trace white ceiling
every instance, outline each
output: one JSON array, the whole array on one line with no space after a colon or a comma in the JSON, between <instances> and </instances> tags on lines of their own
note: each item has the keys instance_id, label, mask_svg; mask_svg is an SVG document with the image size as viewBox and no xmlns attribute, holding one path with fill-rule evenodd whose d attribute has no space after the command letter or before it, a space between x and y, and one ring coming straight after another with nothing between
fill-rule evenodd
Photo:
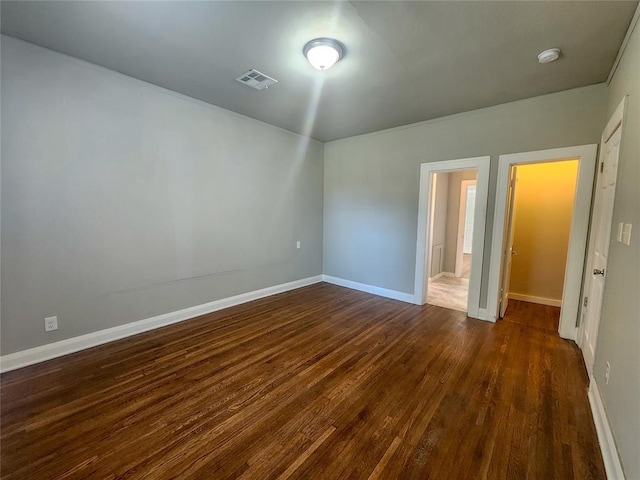
<instances>
[{"instance_id":1,"label":"white ceiling","mask_svg":"<svg viewBox=\"0 0 640 480\"><path fill-rule=\"evenodd\" d=\"M638 2L634 0L589 2L528 1L420 2L254 2L232 1L225 2L1 1L1 32L102 66L322 141L327 141L469 110L605 81L613 64ZM328 72L316 72L306 61L301 52L307 40L322 36L334 37L346 45L346 57ZM233 80L252 67L280 81L266 91L256 91ZM562 47L563 55L557 63L538 65L537 53L551 47Z\"/></svg>"}]
</instances>

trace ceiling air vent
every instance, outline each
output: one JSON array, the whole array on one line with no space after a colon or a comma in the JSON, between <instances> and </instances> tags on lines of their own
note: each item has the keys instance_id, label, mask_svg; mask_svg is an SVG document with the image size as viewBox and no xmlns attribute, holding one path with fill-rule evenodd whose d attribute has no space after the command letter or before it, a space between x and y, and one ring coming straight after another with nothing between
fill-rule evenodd
<instances>
[{"instance_id":1,"label":"ceiling air vent","mask_svg":"<svg viewBox=\"0 0 640 480\"><path fill-rule=\"evenodd\" d=\"M244 84L257 90L263 90L278 82L274 79L256 70L252 69L235 79L239 82Z\"/></svg>"}]
</instances>

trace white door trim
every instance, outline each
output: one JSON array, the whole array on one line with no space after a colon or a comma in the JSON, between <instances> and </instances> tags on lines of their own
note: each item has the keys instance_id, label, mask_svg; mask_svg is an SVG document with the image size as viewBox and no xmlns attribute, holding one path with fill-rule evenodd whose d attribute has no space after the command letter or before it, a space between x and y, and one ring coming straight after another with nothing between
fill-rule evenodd
<instances>
[{"instance_id":1,"label":"white door trim","mask_svg":"<svg viewBox=\"0 0 640 480\"><path fill-rule=\"evenodd\" d=\"M469 285L468 307L468 316L485 320L483 312L480 308L480 290L484 244L486 214L489 180L490 156L425 163L421 164L418 215L416 258L414 293L415 304L422 305L426 302L427 271L426 264L428 259L427 252L427 246L431 228L432 179L433 173L477 169L476 190L476 202L474 218L474 234L472 248L472 261Z\"/></svg>"},{"instance_id":2,"label":"white door trim","mask_svg":"<svg viewBox=\"0 0 640 480\"><path fill-rule=\"evenodd\" d=\"M516 165L566 160L578 158L579 162L574 208L572 219L565 276L559 332L561 337L576 340L577 336L576 322L578 314L584 266L594 173L596 164L597 144L579 146L503 155L499 159L490 264L488 300L488 313L493 319L497 318L500 274L504 238L503 238L506 209L506 199L510 167Z\"/></svg>"},{"instance_id":3,"label":"white door trim","mask_svg":"<svg viewBox=\"0 0 640 480\"><path fill-rule=\"evenodd\" d=\"M604 129L601 140L603 144L604 143L609 140L612 135L614 134L618 127L623 124L628 96L629 95L625 95L622 100L612 115Z\"/></svg>"}]
</instances>

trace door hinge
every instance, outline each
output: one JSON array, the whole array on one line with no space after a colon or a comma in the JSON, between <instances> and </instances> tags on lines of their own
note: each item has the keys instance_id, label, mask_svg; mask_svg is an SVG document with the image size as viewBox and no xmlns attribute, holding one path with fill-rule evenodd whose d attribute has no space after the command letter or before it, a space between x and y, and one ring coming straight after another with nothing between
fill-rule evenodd
<instances>
[{"instance_id":1,"label":"door hinge","mask_svg":"<svg viewBox=\"0 0 640 480\"><path fill-rule=\"evenodd\" d=\"M600 172L601 174L604 170L604 162L601 162L600 165Z\"/></svg>"},{"instance_id":2,"label":"door hinge","mask_svg":"<svg viewBox=\"0 0 640 480\"><path fill-rule=\"evenodd\" d=\"M585 296L584 298L583 305L585 307L587 307L588 303L588 297Z\"/></svg>"}]
</instances>

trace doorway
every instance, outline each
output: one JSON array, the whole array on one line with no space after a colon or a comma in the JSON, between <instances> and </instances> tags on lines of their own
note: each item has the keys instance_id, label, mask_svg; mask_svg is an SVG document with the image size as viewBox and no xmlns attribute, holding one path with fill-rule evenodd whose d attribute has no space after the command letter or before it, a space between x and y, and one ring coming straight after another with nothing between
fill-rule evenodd
<instances>
[{"instance_id":1,"label":"doorway","mask_svg":"<svg viewBox=\"0 0 640 480\"><path fill-rule=\"evenodd\" d=\"M505 249L500 294L500 318L504 317L511 299L561 308L575 194L578 170L578 158L558 161L512 165L510 173L510 182L504 238ZM537 319L542 323L544 319Z\"/></svg>"},{"instance_id":2,"label":"doorway","mask_svg":"<svg viewBox=\"0 0 640 480\"><path fill-rule=\"evenodd\" d=\"M576 325L580 303L580 295L584 265L591 198L595 170L597 145L580 146L505 155L501 155L499 159L494 224L492 238L490 272L489 277L488 306L489 314L495 321L502 312L502 301L505 292L501 290L504 286L502 281L505 275L506 264L512 256L509 250L509 229L513 228L508 222L510 215L508 206L513 204L511 198L514 194L514 166L551 162L556 162L577 159L578 169L574 203L573 207L564 274L559 326L558 330L561 337L576 340L577 336L577 329Z\"/></svg>"},{"instance_id":3,"label":"doorway","mask_svg":"<svg viewBox=\"0 0 640 480\"><path fill-rule=\"evenodd\" d=\"M475 158L426 163L421 165L414 299L416 304L431 303L467 312L468 317L486 319L486 309L480 309L480 286L484 245L486 210L488 192L490 157ZM435 303L434 297L439 297L445 301Z\"/></svg>"},{"instance_id":4,"label":"doorway","mask_svg":"<svg viewBox=\"0 0 640 480\"><path fill-rule=\"evenodd\" d=\"M431 225L428 241L428 253L427 304L439 306L456 310L467 312L472 253L473 230L477 176L477 169L454 171L440 171L434 174L432 180Z\"/></svg>"}]
</instances>

